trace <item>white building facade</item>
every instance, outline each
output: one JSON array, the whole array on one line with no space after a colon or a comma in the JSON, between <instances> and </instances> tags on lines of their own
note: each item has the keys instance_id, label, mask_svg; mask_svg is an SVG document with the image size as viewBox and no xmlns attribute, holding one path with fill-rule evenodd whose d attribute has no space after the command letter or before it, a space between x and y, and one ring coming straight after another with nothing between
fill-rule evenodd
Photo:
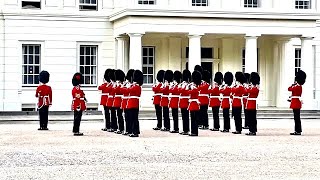
<instances>
[{"instance_id":1,"label":"white building facade","mask_svg":"<svg viewBox=\"0 0 320 180\"><path fill-rule=\"evenodd\" d=\"M129 69L139 69L143 71L145 80L141 102L141 109L153 109L151 85L154 81L156 74L160 69L183 70L187 67L191 70L197 64L201 64L213 74L218 71L225 72L230 71L259 72L261 79L261 92L259 96L259 106L284 108L289 106L287 100L289 96L287 89L294 81L295 72L300 69L304 70L307 74L307 81L303 88L304 109L320 109L320 84L315 80L320 78L320 14L320 2L315 0L157 0L1 0L0 39L0 111L11 111L34 110L36 105L35 90L38 84L38 75L41 70L47 70L50 74L50 84L53 89L53 105L50 111L69 111L71 107L71 77L76 72L82 72L86 78L83 87L88 100L88 108L93 109L101 109L99 105L100 97L97 86L103 82L103 75L106 68Z\"/></svg>"}]
</instances>

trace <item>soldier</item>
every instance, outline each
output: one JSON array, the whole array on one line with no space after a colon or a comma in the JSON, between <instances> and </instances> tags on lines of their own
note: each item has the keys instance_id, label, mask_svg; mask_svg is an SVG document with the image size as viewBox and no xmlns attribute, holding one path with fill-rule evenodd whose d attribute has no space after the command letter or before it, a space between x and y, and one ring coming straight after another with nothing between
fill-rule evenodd
<instances>
[{"instance_id":1,"label":"soldier","mask_svg":"<svg viewBox=\"0 0 320 180\"><path fill-rule=\"evenodd\" d=\"M220 128L219 111L221 103L220 100L220 87L222 84L223 79L223 75L221 72L217 72L215 75L213 85L209 87L210 99L209 106L212 107L213 119L213 128L209 130L214 131L219 131Z\"/></svg>"},{"instance_id":2,"label":"soldier","mask_svg":"<svg viewBox=\"0 0 320 180\"><path fill-rule=\"evenodd\" d=\"M169 108L169 85L173 80L173 73L171 70L167 70L164 75L164 79L165 81L161 88L161 91L162 95L160 105L163 109L163 110L164 128L160 130L163 131L170 131L170 125Z\"/></svg>"},{"instance_id":3,"label":"soldier","mask_svg":"<svg viewBox=\"0 0 320 180\"><path fill-rule=\"evenodd\" d=\"M123 96L121 86L124 81L125 77L125 73L121 70L116 70L115 73L116 82L114 84L113 88L114 92L114 96L113 107L115 110L117 114L117 120L118 130L114 132L118 134L122 134L124 131L124 126L123 113L123 109L119 108L121 107L122 98Z\"/></svg>"},{"instance_id":4,"label":"soldier","mask_svg":"<svg viewBox=\"0 0 320 180\"><path fill-rule=\"evenodd\" d=\"M251 136L255 136L257 131L257 98L259 94L259 90L260 78L259 74L256 72L252 72L250 76L250 82L251 84L250 89L249 87L247 91L248 95L247 102L246 106L248 119L249 127L249 133L245 134Z\"/></svg>"},{"instance_id":5,"label":"soldier","mask_svg":"<svg viewBox=\"0 0 320 180\"><path fill-rule=\"evenodd\" d=\"M200 128L201 129L205 130L209 129L208 116L209 95L209 93L208 91L210 86L211 80L211 75L209 71L204 70L202 74L202 81L199 87L199 95L200 109L199 118L202 125Z\"/></svg>"},{"instance_id":6,"label":"soldier","mask_svg":"<svg viewBox=\"0 0 320 180\"><path fill-rule=\"evenodd\" d=\"M241 134L242 130L242 120L241 116L242 108L242 97L245 92L245 88L244 88L243 84L245 81L245 77L243 73L241 72L236 72L235 76L236 80L236 84L232 89L232 99L233 97L232 106L232 113L234 117L236 131L231 133L236 134Z\"/></svg>"},{"instance_id":7,"label":"soldier","mask_svg":"<svg viewBox=\"0 0 320 180\"><path fill-rule=\"evenodd\" d=\"M249 129L248 122L247 112L246 108L246 104L248 96L247 90L250 88L250 81L249 83L250 78L250 74L248 73L244 73L245 77L245 82L244 84L245 92L243 96L243 107L245 120L244 127L241 129Z\"/></svg>"},{"instance_id":8,"label":"soldier","mask_svg":"<svg viewBox=\"0 0 320 180\"><path fill-rule=\"evenodd\" d=\"M135 70L131 69L127 72L126 78L125 76L126 81L123 83L122 87L121 91L122 90L123 97L121 105L121 109L123 109L125 117L125 130L126 130L123 134L123 135L127 135L132 134L131 130L131 126L132 124L129 117L128 118L127 104L129 94L129 90L132 85L133 81L133 75L134 71Z\"/></svg>"},{"instance_id":9,"label":"soldier","mask_svg":"<svg viewBox=\"0 0 320 180\"><path fill-rule=\"evenodd\" d=\"M302 107L301 94L302 96L302 85L304 85L306 78L306 74L304 71L300 70L296 73L295 79L295 83L291 85L287 90L292 92L291 98L291 102L290 107L293 111L294 116L295 128L295 132L289 134L292 135L301 135L302 130L301 126L300 111Z\"/></svg>"},{"instance_id":10,"label":"soldier","mask_svg":"<svg viewBox=\"0 0 320 180\"><path fill-rule=\"evenodd\" d=\"M73 100L72 105L72 109L74 112L74 121L73 130L74 136L83 136L83 133L80 133L79 131L82 114L82 112L86 110L86 100L84 92L81 89L80 83L81 84L83 84L83 75L80 73L75 73L72 80L72 83L74 87L72 91Z\"/></svg>"},{"instance_id":11,"label":"soldier","mask_svg":"<svg viewBox=\"0 0 320 180\"><path fill-rule=\"evenodd\" d=\"M107 69L104 74L104 83L98 87L98 90L101 91L101 97L100 106L101 104L104 108L105 123L105 127L102 129L100 130L105 131L110 131L110 110L108 106L107 108L108 94L109 96L110 83L110 79L108 75L111 70L112 69Z\"/></svg>"},{"instance_id":12,"label":"soldier","mask_svg":"<svg viewBox=\"0 0 320 180\"><path fill-rule=\"evenodd\" d=\"M197 120L199 128L202 128L203 126L203 119L202 119L199 111L199 116L197 116L197 119L199 120ZM203 70L202 66L198 65L197 64L194 68L194 71L197 71L201 73L202 76Z\"/></svg>"},{"instance_id":13,"label":"soldier","mask_svg":"<svg viewBox=\"0 0 320 180\"><path fill-rule=\"evenodd\" d=\"M233 74L230 72L226 72L224 76L224 82L225 84L221 87L220 91L223 96L222 105L224 122L224 129L220 132L229 132L230 128L230 111L229 113L230 107L230 100L231 90L231 86L233 82Z\"/></svg>"},{"instance_id":14,"label":"soldier","mask_svg":"<svg viewBox=\"0 0 320 180\"><path fill-rule=\"evenodd\" d=\"M180 95L179 91L178 84L182 83L181 82L182 75L180 71L175 71L173 75L173 77L174 81L170 83L169 91L170 95L168 96L170 97L169 106L171 109L172 110L173 124L174 127L172 131L169 132L172 133L179 133L179 126L178 117L179 93Z\"/></svg>"},{"instance_id":15,"label":"soldier","mask_svg":"<svg viewBox=\"0 0 320 180\"><path fill-rule=\"evenodd\" d=\"M162 107L160 105L162 92L161 94L161 88L163 84L164 76L165 71L163 70L159 70L157 74L157 80L156 84L153 85L152 89L154 93L153 98L153 103L155 107L156 114L157 120L157 126L152 130L160 130L162 127Z\"/></svg>"},{"instance_id":16,"label":"soldier","mask_svg":"<svg viewBox=\"0 0 320 180\"><path fill-rule=\"evenodd\" d=\"M187 88L189 85L190 80L191 82L191 75L190 71L186 69L187 70L184 70L182 74L182 78L183 82L179 84L178 88L179 90L180 96L179 103L179 107L181 111L183 130L183 131L178 134L184 135L188 135L189 131L189 111L188 109L189 103L188 101L190 97Z\"/></svg>"},{"instance_id":17,"label":"soldier","mask_svg":"<svg viewBox=\"0 0 320 180\"><path fill-rule=\"evenodd\" d=\"M111 108L110 109L111 117L111 130L108 132L112 132L117 131L118 127L116 114L116 110L113 106L114 99L115 93L115 88L116 84L115 83L115 70L111 70L109 73L110 82L109 97L108 95L107 107Z\"/></svg>"},{"instance_id":18,"label":"soldier","mask_svg":"<svg viewBox=\"0 0 320 180\"><path fill-rule=\"evenodd\" d=\"M39 75L39 77L40 85L37 87L35 96L38 98L38 105L40 124L40 128L37 130L48 130L47 126L48 124L48 114L49 106L53 105L52 104L52 90L50 86L46 85L49 81L50 74L46 71L41 71Z\"/></svg>"},{"instance_id":19,"label":"soldier","mask_svg":"<svg viewBox=\"0 0 320 180\"><path fill-rule=\"evenodd\" d=\"M200 86L202 77L201 73L198 71L194 71L192 74L192 83L190 83L187 89L189 92L190 97L189 102L190 102L189 105L188 110L190 111L191 117L191 131L189 135L190 136L198 136L198 119L200 108L200 103L198 99L199 94L199 90L198 87Z\"/></svg>"},{"instance_id":20,"label":"soldier","mask_svg":"<svg viewBox=\"0 0 320 180\"><path fill-rule=\"evenodd\" d=\"M139 137L140 132L138 116L139 114L139 100L141 95L143 80L143 73L139 70L135 70L133 76L133 83L131 87L129 89L129 94L127 106L128 112L128 117L130 118L131 126L131 130L132 134L128 135L131 137Z\"/></svg>"}]
</instances>

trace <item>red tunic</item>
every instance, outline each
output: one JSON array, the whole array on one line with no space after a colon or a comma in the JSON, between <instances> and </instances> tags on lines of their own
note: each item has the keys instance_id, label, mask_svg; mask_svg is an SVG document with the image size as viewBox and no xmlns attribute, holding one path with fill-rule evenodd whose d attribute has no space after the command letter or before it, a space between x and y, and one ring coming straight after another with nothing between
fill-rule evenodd
<instances>
[{"instance_id":1,"label":"red tunic","mask_svg":"<svg viewBox=\"0 0 320 180\"><path fill-rule=\"evenodd\" d=\"M233 99L232 103L232 107L240 107L241 109L242 105L242 99L244 92L245 94L245 89L243 85L239 84L241 85L238 85L232 88Z\"/></svg>"},{"instance_id":2,"label":"red tunic","mask_svg":"<svg viewBox=\"0 0 320 180\"><path fill-rule=\"evenodd\" d=\"M219 85L216 83L214 83L213 86L210 86L209 91L210 95L210 99L209 106L212 107L220 107L221 102L220 99L220 94Z\"/></svg>"},{"instance_id":3,"label":"red tunic","mask_svg":"<svg viewBox=\"0 0 320 180\"><path fill-rule=\"evenodd\" d=\"M102 91L101 92L101 98L100 105L106 106L107 105L108 97L109 93L108 95L109 88L110 87L108 87L110 83L107 83L107 82L103 84L98 87L98 90Z\"/></svg>"},{"instance_id":4,"label":"red tunic","mask_svg":"<svg viewBox=\"0 0 320 180\"><path fill-rule=\"evenodd\" d=\"M163 83L159 82L158 83L153 85L152 89L154 93L153 102L154 105L160 105L161 99L161 94L162 96L161 92L161 88L162 84Z\"/></svg>"},{"instance_id":5,"label":"red tunic","mask_svg":"<svg viewBox=\"0 0 320 180\"><path fill-rule=\"evenodd\" d=\"M133 83L131 87L128 89L129 93L129 95L127 105L127 109L138 109L139 107L139 97L140 99L142 89L140 85L136 83Z\"/></svg>"},{"instance_id":6,"label":"red tunic","mask_svg":"<svg viewBox=\"0 0 320 180\"><path fill-rule=\"evenodd\" d=\"M115 82L111 82L108 88L109 88L108 91L109 93L107 103L107 107L112 107L113 105L114 98L115 92Z\"/></svg>"},{"instance_id":7,"label":"red tunic","mask_svg":"<svg viewBox=\"0 0 320 180\"><path fill-rule=\"evenodd\" d=\"M259 87L257 86L250 86L252 87L248 88L247 93L248 93L248 97L246 107L247 110L253 110L257 109L257 98L259 94Z\"/></svg>"},{"instance_id":8,"label":"red tunic","mask_svg":"<svg viewBox=\"0 0 320 180\"><path fill-rule=\"evenodd\" d=\"M129 88L131 87L131 83L130 82L126 82L122 87L121 89L123 96L122 102L121 105L121 109L126 109L128 99L129 93Z\"/></svg>"},{"instance_id":9,"label":"red tunic","mask_svg":"<svg viewBox=\"0 0 320 180\"><path fill-rule=\"evenodd\" d=\"M172 108L178 108L179 106L179 94L180 96L178 85L177 83L173 83L169 88L169 94L170 92L169 98L170 96L169 107Z\"/></svg>"},{"instance_id":10,"label":"red tunic","mask_svg":"<svg viewBox=\"0 0 320 180\"><path fill-rule=\"evenodd\" d=\"M117 83L116 81L113 89L114 91L114 99L112 107L119 108L121 107L122 97L123 95L121 91L121 83L117 81Z\"/></svg>"},{"instance_id":11,"label":"red tunic","mask_svg":"<svg viewBox=\"0 0 320 180\"><path fill-rule=\"evenodd\" d=\"M72 106L72 110L79 110L83 111L86 110L85 94L84 93L81 89L80 86L75 86L72 91L73 101Z\"/></svg>"},{"instance_id":12,"label":"red tunic","mask_svg":"<svg viewBox=\"0 0 320 180\"><path fill-rule=\"evenodd\" d=\"M300 109L302 108L302 104L300 99L302 94L302 86L298 84L295 84L291 86L287 90L292 92L291 101L290 108L293 109Z\"/></svg>"},{"instance_id":13,"label":"red tunic","mask_svg":"<svg viewBox=\"0 0 320 180\"><path fill-rule=\"evenodd\" d=\"M200 105L208 105L209 103L209 94L208 89L209 91L210 84L204 81L202 81L202 82L198 88L199 90L199 98L198 98L200 102Z\"/></svg>"},{"instance_id":14,"label":"red tunic","mask_svg":"<svg viewBox=\"0 0 320 180\"><path fill-rule=\"evenodd\" d=\"M51 87L46 85L47 84L42 84L44 85L41 85L37 87L35 96L38 97L38 108L40 108L44 106L48 106L52 105L52 91Z\"/></svg>"},{"instance_id":15,"label":"red tunic","mask_svg":"<svg viewBox=\"0 0 320 180\"><path fill-rule=\"evenodd\" d=\"M245 91L243 95L243 107L246 108L247 98L248 98L248 94L247 90L248 90L250 86L248 84L244 84Z\"/></svg>"},{"instance_id":16,"label":"red tunic","mask_svg":"<svg viewBox=\"0 0 320 180\"><path fill-rule=\"evenodd\" d=\"M198 99L199 97L199 91L198 87L194 84L191 84L189 90L188 89L190 97L189 101L190 103L188 109L190 111L199 111L200 109L200 103Z\"/></svg>"},{"instance_id":17,"label":"red tunic","mask_svg":"<svg viewBox=\"0 0 320 180\"><path fill-rule=\"evenodd\" d=\"M226 109L230 108L230 102L231 88L232 87L228 86L225 85L220 91L223 96L222 105L220 106L224 109Z\"/></svg>"},{"instance_id":18,"label":"red tunic","mask_svg":"<svg viewBox=\"0 0 320 180\"><path fill-rule=\"evenodd\" d=\"M160 106L164 107L168 107L169 105L169 84L167 83L165 83L161 88L162 97L161 98Z\"/></svg>"},{"instance_id":19,"label":"red tunic","mask_svg":"<svg viewBox=\"0 0 320 180\"><path fill-rule=\"evenodd\" d=\"M178 87L178 88L180 95L179 104L179 108L183 109L187 109L189 105L189 100L190 96L188 90L186 89L188 85L188 83L186 82L182 82Z\"/></svg>"}]
</instances>

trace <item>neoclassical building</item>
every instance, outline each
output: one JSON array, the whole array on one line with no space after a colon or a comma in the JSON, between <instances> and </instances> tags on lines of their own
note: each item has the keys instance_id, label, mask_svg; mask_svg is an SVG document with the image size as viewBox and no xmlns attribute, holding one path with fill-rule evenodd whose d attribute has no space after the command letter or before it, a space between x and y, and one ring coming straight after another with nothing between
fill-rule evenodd
<instances>
[{"instance_id":1,"label":"neoclassical building","mask_svg":"<svg viewBox=\"0 0 320 180\"><path fill-rule=\"evenodd\" d=\"M84 89L88 100L89 109L100 109L99 104L100 97L97 86L103 82L103 75L106 68L117 68L126 71L131 68L143 70L144 76L143 97L141 101L141 109L152 109L152 95L151 86L154 81L157 71L161 69L182 70L186 68L192 69L195 65L200 64L213 74L218 71L225 72L230 71L234 73L238 71L249 72L258 71L261 77L261 91L259 99L259 106L285 108L289 107L287 87L293 83L296 70L303 69L307 74L307 81L304 86L303 99L305 109L320 109L320 84L315 80L320 78L320 25L318 21L320 13L320 2L315 0L157 0L2 0L0 6L1 10L0 33L0 111L9 111L34 110L36 101L34 95L38 82L38 73L42 70L48 70L51 75L50 84L54 90L52 111L69 111L71 103L71 79L73 74L78 71L82 72L85 77Z\"/></svg>"}]
</instances>

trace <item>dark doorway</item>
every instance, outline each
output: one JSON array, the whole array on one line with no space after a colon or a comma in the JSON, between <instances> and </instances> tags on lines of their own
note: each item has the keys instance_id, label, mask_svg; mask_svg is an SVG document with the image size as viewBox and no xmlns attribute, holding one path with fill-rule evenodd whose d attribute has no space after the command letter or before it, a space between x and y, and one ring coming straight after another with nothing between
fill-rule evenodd
<instances>
[{"instance_id":1,"label":"dark doorway","mask_svg":"<svg viewBox=\"0 0 320 180\"><path fill-rule=\"evenodd\" d=\"M212 76L213 67L213 63L211 62L201 62L201 67L202 65L203 70L206 70L210 72L211 76ZM186 64L186 69L188 69L188 61ZM194 70L190 70L192 74L192 72Z\"/></svg>"}]
</instances>

